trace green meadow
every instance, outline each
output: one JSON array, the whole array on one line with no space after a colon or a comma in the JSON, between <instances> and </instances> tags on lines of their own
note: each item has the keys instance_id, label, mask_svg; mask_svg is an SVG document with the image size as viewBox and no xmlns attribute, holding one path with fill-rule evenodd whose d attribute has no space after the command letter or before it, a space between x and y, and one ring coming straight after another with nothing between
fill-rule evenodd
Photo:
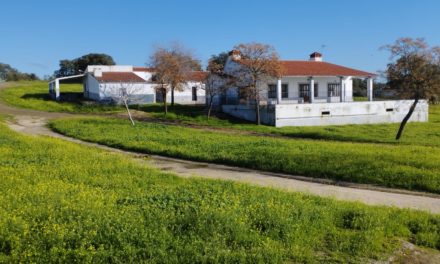
<instances>
[{"instance_id":1,"label":"green meadow","mask_svg":"<svg viewBox=\"0 0 440 264\"><path fill-rule=\"evenodd\" d=\"M440 249L440 216L417 211L403 210L387 207L375 207L297 193L292 193L230 182L199 179L184 179L152 169L126 156L47 137L35 137L19 135L0 123L0 263L30 262L39 263L57 262L70 263L124 263L129 262L174 263L217 262L272 263L290 262L305 263L339 262L361 263L384 259L401 247L401 241L405 240L424 247ZM97 120L83 120L79 123L71 122L80 129L96 122L98 130L122 129L120 136L131 131L117 120ZM151 133L147 124L134 128L140 141L143 133ZM156 125L155 129L163 133L175 133L172 129ZM186 143L182 138L168 138L171 144ZM258 142L262 149L271 142ZM162 145L158 142L153 142L160 150ZM218 149L227 160L228 154Z\"/></svg>"},{"instance_id":2,"label":"green meadow","mask_svg":"<svg viewBox=\"0 0 440 264\"><path fill-rule=\"evenodd\" d=\"M231 165L267 171L278 172L351 182L372 184L381 186L440 193L440 148L427 146L380 144L282 138L235 133L230 131L213 131L170 125L143 122L139 122L133 127L127 120L106 118L57 119L51 123L52 129L68 136L119 148L141 152L185 159Z\"/></svg>"},{"instance_id":3,"label":"green meadow","mask_svg":"<svg viewBox=\"0 0 440 264\"><path fill-rule=\"evenodd\" d=\"M119 107L107 105L101 105L92 101L84 100L82 95L83 89L82 84L61 84L60 92L62 97L67 97L68 99L58 102L50 98L48 90L48 83L45 81L22 81L11 84L9 88L0 91L0 99L12 106L50 112L84 113L109 113L121 111Z\"/></svg>"}]
</instances>

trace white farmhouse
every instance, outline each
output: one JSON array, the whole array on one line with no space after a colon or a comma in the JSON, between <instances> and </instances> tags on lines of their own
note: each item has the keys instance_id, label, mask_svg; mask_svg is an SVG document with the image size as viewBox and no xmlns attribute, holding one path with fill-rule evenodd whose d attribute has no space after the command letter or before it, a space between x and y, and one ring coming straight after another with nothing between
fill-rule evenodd
<instances>
[{"instance_id":1,"label":"white farmhouse","mask_svg":"<svg viewBox=\"0 0 440 264\"><path fill-rule=\"evenodd\" d=\"M262 83L260 87L262 101L261 114L261 119L263 123L279 127L286 126L305 126L351 124L383 123L390 122L400 122L408 111L412 100L373 101L373 80L375 74L321 61L323 56L317 52L313 52L308 61L294 60L282 60L283 70L283 76L279 79L275 79L267 83ZM221 106L222 111L236 117L251 121L256 119L254 102L243 97L238 88L231 87L222 95L217 97L214 101ZM364 102L353 102L352 78L366 78L368 101ZM233 50L229 54L225 67L225 73L233 75L237 67L241 67L242 58L239 51ZM428 118L428 103L423 99L418 105L410 121L417 121L426 122Z\"/></svg>"},{"instance_id":2,"label":"white farmhouse","mask_svg":"<svg viewBox=\"0 0 440 264\"><path fill-rule=\"evenodd\" d=\"M68 79L83 79L84 95L85 98L105 103L113 101L119 96L122 91L130 93L131 103L138 104L162 102L162 95L157 90L157 84L153 82L154 69L145 67L139 67L120 65L107 66L103 65L89 65L84 74L80 75L58 78L49 83L49 92L54 99L60 100L60 81ZM183 91L174 90L175 103L182 104L205 104L205 91L203 81L207 72L195 71L190 74L189 81L183 85ZM167 93L167 102L170 102L171 93Z\"/></svg>"}]
</instances>

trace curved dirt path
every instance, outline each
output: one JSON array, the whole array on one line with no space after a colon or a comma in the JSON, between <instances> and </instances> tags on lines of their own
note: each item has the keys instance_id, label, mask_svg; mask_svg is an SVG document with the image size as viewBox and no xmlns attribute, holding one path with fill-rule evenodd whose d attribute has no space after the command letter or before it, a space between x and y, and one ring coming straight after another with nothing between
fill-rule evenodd
<instances>
[{"instance_id":1,"label":"curved dirt path","mask_svg":"<svg viewBox=\"0 0 440 264\"><path fill-rule=\"evenodd\" d=\"M336 182L278 173L272 173L221 165L170 158L159 156L125 151L68 137L54 132L46 127L48 121L55 118L78 117L78 115L63 113L52 113L11 107L0 101L0 113L10 115L13 119L7 122L10 128L21 133L33 135L42 135L54 137L77 143L96 147L110 151L127 154L151 165L159 169L172 172L183 177L199 177L215 179L230 180L292 191L298 191L325 197L332 197L340 200L357 201L372 205L382 205L423 210L435 213L440 213L440 195L431 194L376 187L367 185Z\"/></svg>"}]
</instances>

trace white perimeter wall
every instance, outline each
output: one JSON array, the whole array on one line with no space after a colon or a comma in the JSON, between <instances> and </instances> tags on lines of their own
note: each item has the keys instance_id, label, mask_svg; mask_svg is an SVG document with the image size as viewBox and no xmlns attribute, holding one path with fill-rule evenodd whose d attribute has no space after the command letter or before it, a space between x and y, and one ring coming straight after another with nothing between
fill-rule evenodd
<instances>
[{"instance_id":1,"label":"white perimeter wall","mask_svg":"<svg viewBox=\"0 0 440 264\"><path fill-rule=\"evenodd\" d=\"M330 103L298 104L290 104L270 105L266 107L262 107L261 119L263 123L279 127L288 126L314 126L335 125L358 124L389 123L394 123L401 122L404 117L408 112L413 100L399 100L397 101L358 102ZM255 121L255 113L254 106L250 105L222 105L223 112L242 119L250 121ZM428 122L428 104L426 100L421 100L417 106L409 122Z\"/></svg>"},{"instance_id":2,"label":"white perimeter wall","mask_svg":"<svg viewBox=\"0 0 440 264\"><path fill-rule=\"evenodd\" d=\"M397 101L358 102L332 103L298 104L296 105L276 105L275 118L275 126L279 127L286 126L312 126L333 125L356 124L389 123L401 122L404 117L408 112L413 100L399 100ZM415 110L410 121L428 122L428 104L426 100L421 100Z\"/></svg>"}]
</instances>

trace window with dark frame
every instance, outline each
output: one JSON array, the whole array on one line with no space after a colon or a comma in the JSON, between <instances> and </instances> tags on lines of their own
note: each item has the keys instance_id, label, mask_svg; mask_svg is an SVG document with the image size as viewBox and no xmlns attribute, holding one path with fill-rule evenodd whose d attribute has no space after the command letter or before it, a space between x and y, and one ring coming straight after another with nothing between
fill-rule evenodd
<instances>
[{"instance_id":1,"label":"window with dark frame","mask_svg":"<svg viewBox=\"0 0 440 264\"><path fill-rule=\"evenodd\" d=\"M197 101L197 87L195 86L193 87L192 88L192 101Z\"/></svg>"},{"instance_id":2,"label":"window with dark frame","mask_svg":"<svg viewBox=\"0 0 440 264\"><path fill-rule=\"evenodd\" d=\"M284 98L288 98L288 84L282 84L282 90L281 97Z\"/></svg>"},{"instance_id":3,"label":"window with dark frame","mask_svg":"<svg viewBox=\"0 0 440 264\"><path fill-rule=\"evenodd\" d=\"M328 83L328 97L335 97L340 96L341 89L340 84L341 83Z\"/></svg>"},{"instance_id":4,"label":"window with dark frame","mask_svg":"<svg viewBox=\"0 0 440 264\"><path fill-rule=\"evenodd\" d=\"M277 85L273 84L269 84L268 87L268 98L271 99L277 99ZM288 98L288 84L282 84L281 88L281 98Z\"/></svg>"},{"instance_id":5,"label":"window with dark frame","mask_svg":"<svg viewBox=\"0 0 440 264\"><path fill-rule=\"evenodd\" d=\"M277 93L276 95L277 85L273 84L269 84L268 87L268 98L271 99L277 99Z\"/></svg>"}]
</instances>

